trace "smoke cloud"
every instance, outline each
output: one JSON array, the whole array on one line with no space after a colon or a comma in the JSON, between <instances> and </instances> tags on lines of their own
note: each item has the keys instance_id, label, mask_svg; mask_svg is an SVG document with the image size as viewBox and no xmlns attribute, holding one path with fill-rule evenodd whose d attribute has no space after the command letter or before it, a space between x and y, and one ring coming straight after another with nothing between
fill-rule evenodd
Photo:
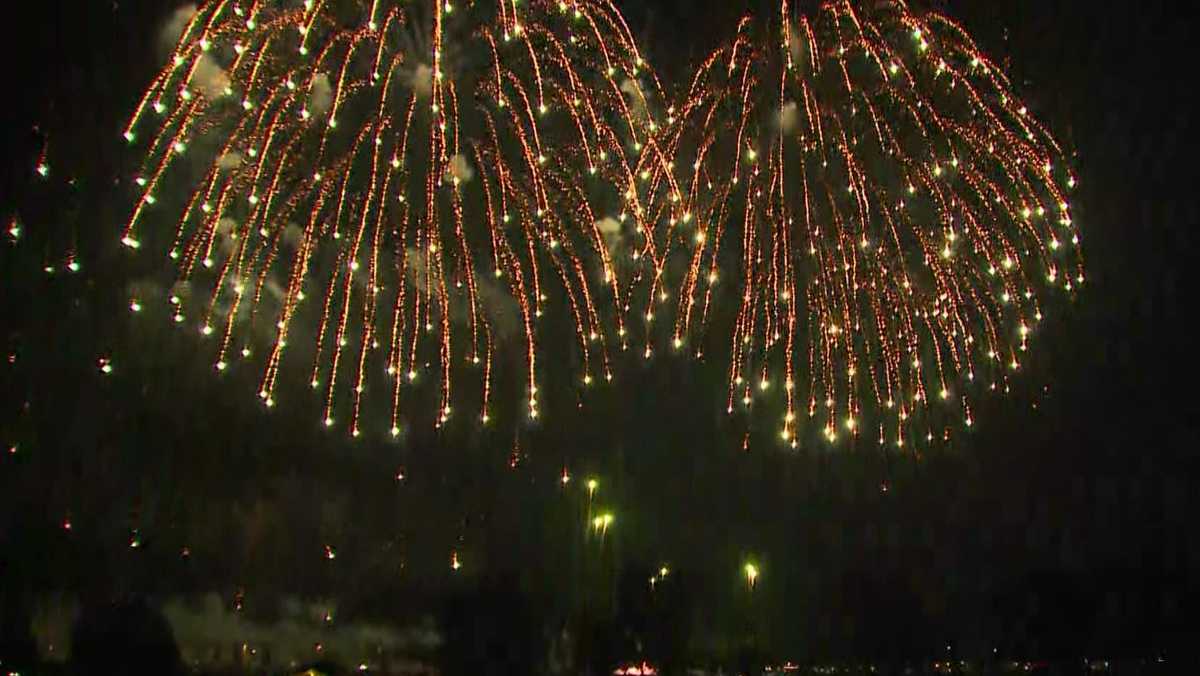
<instances>
[{"instance_id":1,"label":"smoke cloud","mask_svg":"<svg viewBox=\"0 0 1200 676\"><path fill-rule=\"evenodd\" d=\"M777 121L780 132L785 135L794 133L799 123L799 114L797 102L788 101L782 106L779 112Z\"/></svg>"},{"instance_id":2,"label":"smoke cloud","mask_svg":"<svg viewBox=\"0 0 1200 676\"><path fill-rule=\"evenodd\" d=\"M207 98L214 99L225 96L231 84L230 78L224 69L210 56L205 54L200 59L193 73L190 84L192 88L197 90Z\"/></svg>"},{"instance_id":3,"label":"smoke cloud","mask_svg":"<svg viewBox=\"0 0 1200 676\"><path fill-rule=\"evenodd\" d=\"M236 168L240 166L243 160L243 154L236 152L229 152L222 155L217 162L217 167L221 170L228 171Z\"/></svg>"},{"instance_id":4,"label":"smoke cloud","mask_svg":"<svg viewBox=\"0 0 1200 676\"><path fill-rule=\"evenodd\" d=\"M169 18L159 33L158 41L160 50L164 55L170 53L175 47L190 22L197 12L197 6L193 4L188 4L177 9Z\"/></svg>"},{"instance_id":5,"label":"smoke cloud","mask_svg":"<svg viewBox=\"0 0 1200 676\"><path fill-rule=\"evenodd\" d=\"M310 93L308 105L308 110L313 114L317 116L323 115L332 109L333 99L333 89L328 73L319 73L314 77Z\"/></svg>"},{"instance_id":6,"label":"smoke cloud","mask_svg":"<svg viewBox=\"0 0 1200 676\"><path fill-rule=\"evenodd\" d=\"M214 647L221 649L244 643L270 646L273 660L283 663L310 658L316 644L322 644L324 652L356 660L375 654L377 649L394 650L405 648L426 651L440 644L440 637L429 621L402 632L385 626L359 622L344 624L339 621L336 604L332 602L303 603L294 598L285 599L280 605L280 618L272 623L258 622L228 608L219 595L210 593L197 599L173 598L164 605L163 611L185 656L200 659L208 658L206 652Z\"/></svg>"},{"instance_id":7,"label":"smoke cloud","mask_svg":"<svg viewBox=\"0 0 1200 676\"><path fill-rule=\"evenodd\" d=\"M449 177L458 179L460 183L468 183L474 178L474 172L473 168L466 157L461 154L456 154L451 159L447 172Z\"/></svg>"},{"instance_id":8,"label":"smoke cloud","mask_svg":"<svg viewBox=\"0 0 1200 676\"><path fill-rule=\"evenodd\" d=\"M630 77L621 82L620 86L620 90L626 95L631 113L638 119L644 121L648 119L650 115L647 105L647 101L643 90L638 82Z\"/></svg>"},{"instance_id":9,"label":"smoke cloud","mask_svg":"<svg viewBox=\"0 0 1200 676\"><path fill-rule=\"evenodd\" d=\"M205 53L197 63L188 86L208 98L213 99L225 96L231 82L227 73L213 57ZM197 11L196 5L190 4L179 8L170 17L159 32L158 37L159 48L164 56L171 54L174 50Z\"/></svg>"},{"instance_id":10,"label":"smoke cloud","mask_svg":"<svg viewBox=\"0 0 1200 676\"><path fill-rule=\"evenodd\" d=\"M418 97L422 99L428 98L432 95L433 83L433 70L431 66L421 63L416 66L409 76L409 86Z\"/></svg>"}]
</instances>

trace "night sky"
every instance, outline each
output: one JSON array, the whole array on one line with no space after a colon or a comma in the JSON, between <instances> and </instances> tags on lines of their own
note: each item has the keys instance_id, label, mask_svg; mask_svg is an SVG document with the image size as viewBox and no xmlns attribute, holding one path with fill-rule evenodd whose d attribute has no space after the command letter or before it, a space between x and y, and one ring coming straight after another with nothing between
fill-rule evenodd
<instances>
[{"instance_id":1,"label":"night sky","mask_svg":"<svg viewBox=\"0 0 1200 676\"><path fill-rule=\"evenodd\" d=\"M155 598L202 591L267 600L286 593L338 595L352 614L406 620L483 589L502 589L554 619L580 604L616 604L622 622L653 634L662 615L643 599L645 578L665 562L675 573L674 611L713 654L732 651L751 624L770 655L795 658L942 654L948 644L965 654L1183 656L1200 632L1200 464L1193 300L1199 207L1192 145L1197 132L1191 27L1172 2L1038 0L946 1L937 6L961 20L986 51L1006 63L1018 90L1073 154L1081 182L1072 201L1082 232L1088 282L1072 302L1056 301L1010 396L985 400L970 434L913 459L881 456L870 443L789 452L765 442L743 450L741 432L723 417L724 375L719 366L661 360L631 369L620 390L548 405L544 423L520 428L413 430L398 443L352 440L319 427L319 403L299 395L270 414L254 401L254 373L215 376L194 335L175 331L163 317L129 315L129 286L148 272L115 245L132 199L128 172L135 159L118 138L122 123L159 64L153 37L174 4L157 0L49 0L24 5L1 45L10 78L1 128L0 219L20 218L26 236L0 247L0 565L3 635L12 637L40 593L64 588L94 602L132 592ZM724 0L623 0L629 21L665 81L683 82L689 65L728 36L747 3ZM617 516L608 550L581 541L585 478L599 480L597 503ZM756 561L763 577L748 596L741 565ZM33 173L44 146L53 172L47 181ZM71 251L82 266L76 274L64 268ZM113 359L113 374L100 373L99 358ZM450 570L451 551L462 557L462 570Z\"/></svg>"}]
</instances>

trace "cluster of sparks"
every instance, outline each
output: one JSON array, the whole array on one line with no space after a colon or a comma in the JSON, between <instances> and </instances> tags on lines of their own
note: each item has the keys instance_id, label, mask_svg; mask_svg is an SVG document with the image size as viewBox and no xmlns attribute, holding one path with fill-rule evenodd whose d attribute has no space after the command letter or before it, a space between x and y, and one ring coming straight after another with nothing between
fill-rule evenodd
<instances>
[{"instance_id":1,"label":"cluster of sparks","mask_svg":"<svg viewBox=\"0 0 1200 676\"><path fill-rule=\"evenodd\" d=\"M903 0L869 3L828 0L806 15L783 3L768 22L744 18L733 40L704 60L672 106L611 0L498 0L407 2L380 0L215 0L196 11L126 129L130 145L152 127L137 182L144 191L121 240L133 249L159 241L183 279L210 292L192 308L173 294L171 315L218 339L216 367L223 371L235 353L251 358L250 324L273 326L259 396L273 407L280 368L303 305L314 304L311 323L311 386L323 392L326 426L343 406L350 410L349 432L358 437L362 398L369 387L390 392L392 436L399 432L404 387L429 373L440 382L439 426L451 416L452 375L462 368L478 371L483 423L488 423L493 367L507 313L519 324L529 417L538 417L539 321L551 307L571 317L584 386L613 377L613 350L643 338L645 359L659 347L711 358L702 347L721 300L737 305L726 345L729 413L777 391L786 402L780 436L794 447L806 429L829 439L876 427L882 444L933 431L929 410L939 404L971 426L973 392L1006 387L1051 292L1075 289L1084 279L1067 194L1076 181L1058 143L1029 113L1003 74L954 21L935 13L913 12ZM146 225L159 197L182 192L170 237Z\"/></svg>"},{"instance_id":2,"label":"cluster of sparks","mask_svg":"<svg viewBox=\"0 0 1200 676\"><path fill-rule=\"evenodd\" d=\"M1007 388L1007 373L1019 369L1029 335L1043 318L1042 305L1049 293L1069 293L1084 281L1077 234L1066 196L1076 182L1057 142L1030 114L996 64L983 55L960 25L937 13L913 13L902 0L881 3L823 2L813 14L794 13L784 0L771 39L762 39L757 24L744 19L734 40L704 60L677 111L678 119L665 151L690 172L682 202L692 207L663 237L690 249L672 337L677 348L708 323L723 263L733 273L738 307L729 342L728 412L772 391L783 391L781 439L794 446L806 431L830 440L876 428L880 443L904 446L906 437L935 438L934 406L972 426L972 393Z\"/></svg>"},{"instance_id":3,"label":"cluster of sparks","mask_svg":"<svg viewBox=\"0 0 1200 676\"><path fill-rule=\"evenodd\" d=\"M487 422L498 326L514 314L524 340L529 416L538 417L538 322L552 293L570 310L588 383L595 373L611 377L609 346L623 331L626 288L636 283L614 259L614 243L594 205L608 201L635 216L639 230L650 228L632 185L644 151L658 128L652 116L662 89L639 55L626 24L609 0L496 0L416 2L377 0L213 0L192 15L168 63L147 91L124 134L130 145L153 126L137 183L144 192L122 236L126 247L141 249L155 204L173 191L171 171L195 173L166 251L184 281L211 290L198 318L189 320L179 293L170 297L175 322L198 321L201 333L219 340L215 367L224 371L235 353L253 354L244 325L263 320L275 327L258 395L273 407L280 370L302 304L317 304L310 385L324 393L326 426L345 396L351 398L349 432L358 437L361 401L368 386L391 391L391 435L399 434L402 387L422 377L440 379L439 425L449 419L455 361L480 372L482 421ZM197 170L189 154L204 154Z\"/></svg>"}]
</instances>

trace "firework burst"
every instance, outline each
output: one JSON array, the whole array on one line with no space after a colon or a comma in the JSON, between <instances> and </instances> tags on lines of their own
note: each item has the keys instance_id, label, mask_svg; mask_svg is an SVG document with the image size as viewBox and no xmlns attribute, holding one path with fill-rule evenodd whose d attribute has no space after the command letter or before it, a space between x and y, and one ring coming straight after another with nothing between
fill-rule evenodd
<instances>
[{"instance_id":1,"label":"firework burst","mask_svg":"<svg viewBox=\"0 0 1200 676\"><path fill-rule=\"evenodd\" d=\"M438 425L448 420L457 372L471 372L479 387L479 421L488 423L494 358L510 333L526 374L525 410L538 417L539 320L550 308L571 319L585 382L610 373L610 347L624 342L628 297L644 277L619 254L630 232L649 232L657 208L641 203L636 176L667 166L655 144L662 89L641 57L620 14L608 0L500 0L405 2L382 0L214 0L188 15L169 62L148 88L124 134L142 155L139 202L121 237L126 247L169 257L181 287L198 292L171 296L173 319L215 340L215 367L223 371L239 358L263 364L259 397L273 407L282 370L307 369L306 381L324 396L324 425L343 419L350 434L358 436L365 391L389 392L392 436L400 432L405 386L432 378L439 383Z\"/></svg>"},{"instance_id":2,"label":"firework burst","mask_svg":"<svg viewBox=\"0 0 1200 676\"><path fill-rule=\"evenodd\" d=\"M670 190L683 192L682 207L656 234L680 278L671 336L675 349L698 349L720 299L738 306L726 345L729 373L727 409L731 414L775 393L785 402L779 435L793 447L807 430L829 440L865 434L903 447L907 437L944 437L937 420L971 426L973 395L1006 386L1007 373L1016 371L1048 298L1069 293L1083 282L1077 232L1066 195L1076 181L1059 145L1027 109L1002 72L955 22L940 14L916 12L902 2L822 1L810 12L797 12L784 0L768 34L756 19L743 19L735 39L703 61L674 113L667 148L684 174Z\"/></svg>"}]
</instances>

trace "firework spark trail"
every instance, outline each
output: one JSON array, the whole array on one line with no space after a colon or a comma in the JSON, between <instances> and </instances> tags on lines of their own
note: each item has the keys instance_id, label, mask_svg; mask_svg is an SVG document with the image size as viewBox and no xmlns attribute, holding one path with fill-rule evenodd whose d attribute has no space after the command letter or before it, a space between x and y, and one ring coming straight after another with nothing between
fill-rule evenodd
<instances>
[{"instance_id":1,"label":"firework spark trail","mask_svg":"<svg viewBox=\"0 0 1200 676\"><path fill-rule=\"evenodd\" d=\"M385 0L217 0L201 5L184 27L168 62L138 104L123 136L144 154L137 182L143 192L121 238L131 249L162 241L179 278L209 291L200 312L202 335L219 332L216 366L223 371L236 343L251 357L249 323L268 320L275 328L258 395L272 407L291 336L312 335L311 387L324 393L324 424L333 426L337 411L349 416L347 430L358 437L364 392L371 386L390 389L392 436L400 430L403 386L429 371L440 385L439 426L449 418L458 359L463 359L481 380L482 422L487 422L499 320L483 308L496 287L517 303L523 337L530 417L538 416L538 323L552 297L573 321L587 385L597 364L611 378L609 347L624 346L634 290L661 278L664 260L654 241L653 219L663 212L636 183L670 184L669 163L659 145L662 87L637 50L628 27L610 0L489 0L404 3ZM610 208L633 216L634 251L653 262L652 275L626 263L596 225ZM315 303L315 330L294 331L302 306ZM172 235L162 236L160 209L177 208ZM177 300L171 309L177 323L189 308ZM278 308L263 301L278 287Z\"/></svg>"},{"instance_id":2,"label":"firework spark trail","mask_svg":"<svg viewBox=\"0 0 1200 676\"><path fill-rule=\"evenodd\" d=\"M216 367L223 370L235 342L251 356L247 321L270 320L277 329L258 394L272 407L288 341L306 298L316 305L311 386L324 393L324 423L349 408L349 433L357 437L364 395L382 369L391 400L390 433L399 434L403 386L431 374L439 386L438 425L448 421L459 358L481 378L481 421L487 423L502 320L488 304L498 293L514 300L522 336L529 417L539 416L539 323L549 309L572 319L585 387L599 371L613 379L613 349L644 336L643 357L650 359L659 338L703 356L703 335L726 296L737 298L728 350L728 410L751 403L781 380L786 402L781 438L795 446L804 427L830 439L877 425L881 443L933 430L933 403L972 425L972 388L1005 386L1051 289L1071 290L1084 279L1066 192L1076 182L1058 144L1023 106L1006 78L954 21L895 2L868 4L827 0L805 16L782 1L773 39L762 40L757 19L743 19L733 41L704 60L678 104L662 111L662 89L609 0L399 4L382 0L309 0L303 3L225 0L204 5L187 23L170 60L137 106L124 138L135 145L139 128L154 127L137 182L144 190L122 239L134 250L159 195L175 198L172 171L186 154L200 157L202 179L188 183L168 253L183 279L210 290L200 330L206 336L222 321ZM185 308L174 300L174 319L183 322ZM279 288L279 308L262 301ZM655 322L661 304L674 318Z\"/></svg>"},{"instance_id":3,"label":"firework spark trail","mask_svg":"<svg viewBox=\"0 0 1200 676\"><path fill-rule=\"evenodd\" d=\"M906 436L932 437L934 420L945 412L970 427L974 392L1005 386L1008 371L1017 370L1030 333L1043 318L1041 305L1057 291L1069 293L1084 280L1077 231L1065 196L1076 180L1058 143L1030 114L998 67L979 50L964 29L942 15L914 11L901 1L874 4L827 0L806 16L782 1L771 39L762 40L757 19L743 19L734 40L705 59L673 113L661 147L682 169L684 219L659 224L661 245L686 262L671 335L677 349L689 341L700 355L701 335L711 319L717 283L735 285L738 308L728 346L728 412L740 400L748 408L782 376L786 405L780 436L793 447L806 429L834 441L843 427L853 437L868 425L877 426L880 442L904 445Z\"/></svg>"}]
</instances>

